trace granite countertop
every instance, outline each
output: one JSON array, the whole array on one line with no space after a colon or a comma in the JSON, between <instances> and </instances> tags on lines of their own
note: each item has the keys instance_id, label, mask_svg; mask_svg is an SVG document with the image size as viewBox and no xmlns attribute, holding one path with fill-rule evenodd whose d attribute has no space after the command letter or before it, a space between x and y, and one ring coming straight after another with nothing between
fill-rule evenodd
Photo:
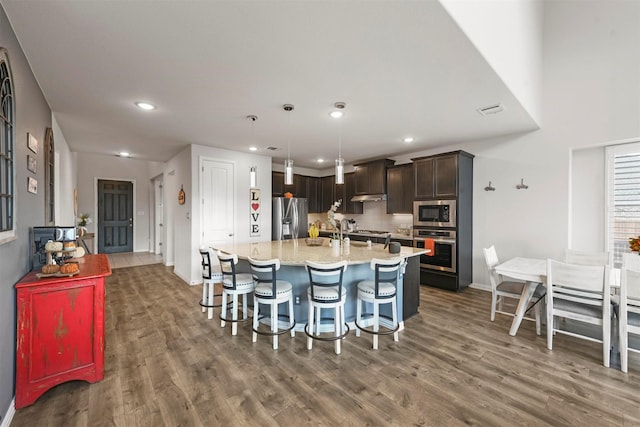
<instances>
[{"instance_id":1,"label":"granite countertop","mask_svg":"<svg viewBox=\"0 0 640 427\"><path fill-rule=\"evenodd\" d=\"M330 239L322 238L322 246L308 246L305 239L290 240L250 243L243 243L215 248L230 253L236 253L239 259L246 259L250 257L263 260L276 258L280 259L281 265L304 265L306 260L328 263L346 260L350 264L356 264L369 263L373 258L386 259L397 257L406 257L417 256L427 252L423 249L402 246L399 254L392 254L381 244L372 244L370 248L363 242L352 242L348 248L341 248L339 253L334 253L330 245Z\"/></svg>"},{"instance_id":2,"label":"granite countertop","mask_svg":"<svg viewBox=\"0 0 640 427\"><path fill-rule=\"evenodd\" d=\"M392 239L400 239L409 241L413 241L413 237L414 236L400 233L394 233L392 232L384 234L377 233L358 232L354 233L347 233L344 235L352 236L354 235L359 236L380 237L384 238L389 233ZM321 235L323 233L328 235L334 232L333 230L329 230L325 229L326 230L320 230Z\"/></svg>"}]
</instances>

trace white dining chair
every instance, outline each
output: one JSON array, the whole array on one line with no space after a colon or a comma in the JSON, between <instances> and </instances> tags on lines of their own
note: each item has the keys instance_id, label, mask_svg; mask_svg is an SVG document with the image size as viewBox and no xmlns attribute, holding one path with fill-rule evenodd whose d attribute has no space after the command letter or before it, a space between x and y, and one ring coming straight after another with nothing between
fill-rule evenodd
<instances>
[{"instance_id":1,"label":"white dining chair","mask_svg":"<svg viewBox=\"0 0 640 427\"><path fill-rule=\"evenodd\" d=\"M609 267L605 265L583 265L563 262L549 259L547 263L546 305L547 313L547 349L552 350L553 337L556 332L591 341L601 342L603 347L603 364L608 368L610 360L611 328L610 274ZM556 322L556 318L565 318L600 326L602 330L602 340L572 331L561 329L559 325L567 323Z\"/></svg>"},{"instance_id":2,"label":"white dining chair","mask_svg":"<svg viewBox=\"0 0 640 427\"><path fill-rule=\"evenodd\" d=\"M624 267L621 270L620 295L619 318L619 340L621 367L622 372L628 372L628 351L640 352L640 348L630 348L628 345L629 334L640 335L640 271Z\"/></svg>"},{"instance_id":3,"label":"white dining chair","mask_svg":"<svg viewBox=\"0 0 640 427\"><path fill-rule=\"evenodd\" d=\"M612 266L612 260L611 253L606 251L599 252L597 251L582 251L570 249L566 249L564 261L568 263L574 264L587 265L605 265Z\"/></svg>"},{"instance_id":4,"label":"white dining chair","mask_svg":"<svg viewBox=\"0 0 640 427\"><path fill-rule=\"evenodd\" d=\"M508 312L503 310L503 304L506 298L514 300L515 305L519 301L526 283L521 281L504 280L503 276L499 274L495 271L495 266L500 263L495 247L483 248L484 256L489 276L492 294L491 309L491 313L490 317L491 321L495 321L495 314L498 313L510 316L515 316L515 312ZM540 304L535 304L534 309L534 318L525 316L524 319L536 322L536 333L540 336L541 324L540 326L541 315ZM544 296L544 287L541 283L536 290L533 297L533 301L537 301Z\"/></svg>"}]
</instances>

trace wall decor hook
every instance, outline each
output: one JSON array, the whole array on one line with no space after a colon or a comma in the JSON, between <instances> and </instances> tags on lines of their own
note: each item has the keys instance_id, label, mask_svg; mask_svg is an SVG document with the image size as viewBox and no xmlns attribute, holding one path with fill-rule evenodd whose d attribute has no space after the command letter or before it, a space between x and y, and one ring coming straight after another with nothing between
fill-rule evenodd
<instances>
[{"instance_id":1,"label":"wall decor hook","mask_svg":"<svg viewBox=\"0 0 640 427\"><path fill-rule=\"evenodd\" d=\"M520 184L516 185L516 189L528 189L528 185L525 185L523 181L523 178L521 178L521 180Z\"/></svg>"},{"instance_id":2,"label":"wall decor hook","mask_svg":"<svg viewBox=\"0 0 640 427\"><path fill-rule=\"evenodd\" d=\"M495 191L495 187L493 187L491 182L490 180L488 186L487 186L483 189L486 191Z\"/></svg>"}]
</instances>

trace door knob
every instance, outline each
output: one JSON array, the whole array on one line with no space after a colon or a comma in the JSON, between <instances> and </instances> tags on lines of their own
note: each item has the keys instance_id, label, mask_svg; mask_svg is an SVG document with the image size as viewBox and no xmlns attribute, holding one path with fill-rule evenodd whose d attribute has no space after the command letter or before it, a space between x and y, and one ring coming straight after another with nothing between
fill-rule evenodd
<instances>
[{"instance_id":1,"label":"door knob","mask_svg":"<svg viewBox=\"0 0 640 427\"><path fill-rule=\"evenodd\" d=\"M233 233L228 234L229 237L232 237L233 235Z\"/></svg>"}]
</instances>

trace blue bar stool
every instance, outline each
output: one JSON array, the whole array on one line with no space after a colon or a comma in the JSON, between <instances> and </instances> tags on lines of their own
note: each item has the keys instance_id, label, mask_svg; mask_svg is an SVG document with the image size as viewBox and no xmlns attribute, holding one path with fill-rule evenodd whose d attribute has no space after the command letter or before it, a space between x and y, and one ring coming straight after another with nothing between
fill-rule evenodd
<instances>
[{"instance_id":1,"label":"blue bar stool","mask_svg":"<svg viewBox=\"0 0 640 427\"><path fill-rule=\"evenodd\" d=\"M248 260L252 271L254 280L256 284L254 292L253 332L252 341L257 342L257 334L272 336L273 346L274 351L278 348L278 336L285 333L290 332L293 338L295 335L294 308L293 299L292 284L287 281L277 279L276 275L276 271L280 269L280 259L260 260L249 258ZM270 318L271 332L264 332L259 330L259 321L266 316L260 314L260 304L270 306ZM279 329L279 317L286 316L289 326L287 329ZM279 306L284 303L288 303L288 315L279 315Z\"/></svg>"},{"instance_id":2,"label":"blue bar stool","mask_svg":"<svg viewBox=\"0 0 640 427\"><path fill-rule=\"evenodd\" d=\"M398 334L399 326L396 299L398 278L404 266L405 262L402 258L396 258L384 260L374 258L371 262L370 266L374 273L374 281L370 280L360 281L357 286L358 288L356 314L356 336L360 337L360 330L373 335L373 349L378 349L378 336L393 334L395 342L399 340ZM368 313L363 315L371 319L373 328L372 330L366 328L362 325L363 321L362 307L363 303L369 303L373 305L373 313ZM392 312L392 317L384 316L379 314L379 307L384 304L391 304ZM392 322L391 327L380 332L380 318L384 318Z\"/></svg>"},{"instance_id":3,"label":"blue bar stool","mask_svg":"<svg viewBox=\"0 0 640 427\"><path fill-rule=\"evenodd\" d=\"M343 285L343 275L347 268L347 261L325 264L309 261L305 261L305 267L308 272L310 284L307 292L309 303L308 322L304 328L307 335L307 346L308 350L312 349L313 340L330 341L335 341L335 354L341 354L341 340L346 337L349 331L349 327L345 322L344 306L345 306L347 292ZM334 328L334 337L320 337L322 320L333 320ZM333 319L321 317L321 309L334 309L334 315Z\"/></svg>"},{"instance_id":4,"label":"blue bar stool","mask_svg":"<svg viewBox=\"0 0 640 427\"><path fill-rule=\"evenodd\" d=\"M208 309L208 319L213 319L213 307L219 307L223 304L214 304L214 297L221 297L223 293L214 293L215 284L222 284L223 276L219 266L212 265L212 261L214 256L214 251L210 248L201 248L199 252L200 252L202 260L202 268L203 288L202 299L200 303L203 313Z\"/></svg>"},{"instance_id":5,"label":"blue bar stool","mask_svg":"<svg viewBox=\"0 0 640 427\"><path fill-rule=\"evenodd\" d=\"M227 313L228 309L223 309L220 316L221 322L221 327L225 327L226 321L232 322L232 335L237 335L237 323L247 321L248 319L247 297L254 289L255 283L251 274L245 273L236 273L236 266L238 262L238 258L236 254L228 254L218 250L217 254L221 267L223 278L222 306L227 306L227 297L232 297L232 319L228 319ZM243 309L243 320L238 320L238 296L242 294Z\"/></svg>"}]
</instances>

